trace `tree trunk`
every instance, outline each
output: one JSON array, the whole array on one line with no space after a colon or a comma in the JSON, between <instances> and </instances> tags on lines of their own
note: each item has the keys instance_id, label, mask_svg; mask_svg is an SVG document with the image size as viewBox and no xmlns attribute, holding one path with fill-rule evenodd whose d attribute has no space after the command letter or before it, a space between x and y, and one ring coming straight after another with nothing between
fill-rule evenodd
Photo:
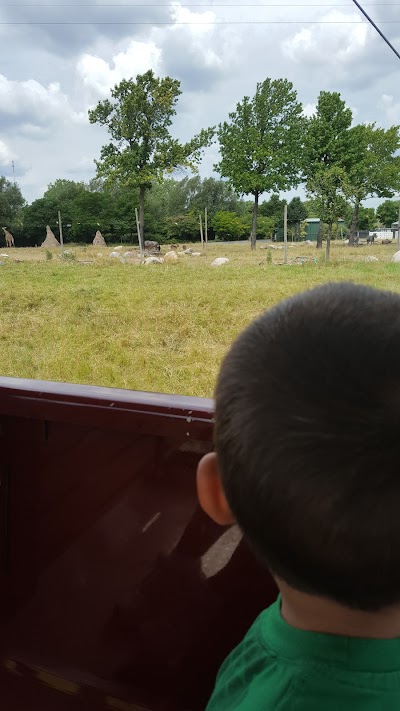
<instances>
[{"instance_id":1,"label":"tree trunk","mask_svg":"<svg viewBox=\"0 0 400 711\"><path fill-rule=\"evenodd\" d=\"M145 200L145 195L146 187L143 185L141 185L140 188L139 214L140 229L141 233L141 238L143 247L144 249L144 222Z\"/></svg>"},{"instance_id":2,"label":"tree trunk","mask_svg":"<svg viewBox=\"0 0 400 711\"><path fill-rule=\"evenodd\" d=\"M317 249L322 249L323 239L323 224L321 220L320 222L317 237Z\"/></svg>"},{"instance_id":3,"label":"tree trunk","mask_svg":"<svg viewBox=\"0 0 400 711\"><path fill-rule=\"evenodd\" d=\"M355 203L353 212L352 217L349 238L349 246L354 246L354 244L356 233L357 224L359 215L360 201L358 198Z\"/></svg>"},{"instance_id":4,"label":"tree trunk","mask_svg":"<svg viewBox=\"0 0 400 711\"><path fill-rule=\"evenodd\" d=\"M251 241L251 248L252 250L256 248L257 228L258 206L258 202L259 194L257 190L254 194L253 218L252 220Z\"/></svg>"},{"instance_id":5,"label":"tree trunk","mask_svg":"<svg viewBox=\"0 0 400 711\"><path fill-rule=\"evenodd\" d=\"M330 254L331 237L332 231L332 223L329 223L328 226L327 236L326 251L326 262L329 262Z\"/></svg>"}]
</instances>

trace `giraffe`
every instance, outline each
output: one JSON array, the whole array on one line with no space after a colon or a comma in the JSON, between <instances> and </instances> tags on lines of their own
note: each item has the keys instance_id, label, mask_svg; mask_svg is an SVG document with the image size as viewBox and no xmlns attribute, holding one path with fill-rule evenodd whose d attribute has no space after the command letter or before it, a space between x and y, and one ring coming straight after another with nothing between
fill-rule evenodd
<instances>
[{"instance_id":1,"label":"giraffe","mask_svg":"<svg viewBox=\"0 0 400 711\"><path fill-rule=\"evenodd\" d=\"M9 248L13 246L15 247L15 244L14 239L12 235L7 229L8 228L3 227L2 230L3 230L7 248Z\"/></svg>"}]
</instances>

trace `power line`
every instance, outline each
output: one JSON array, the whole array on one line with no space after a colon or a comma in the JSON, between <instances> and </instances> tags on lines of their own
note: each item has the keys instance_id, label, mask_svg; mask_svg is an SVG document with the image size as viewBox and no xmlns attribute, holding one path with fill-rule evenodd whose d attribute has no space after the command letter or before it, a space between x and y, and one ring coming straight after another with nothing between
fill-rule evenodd
<instances>
[{"instance_id":1,"label":"power line","mask_svg":"<svg viewBox=\"0 0 400 711\"><path fill-rule=\"evenodd\" d=\"M31 25L35 26L46 25L117 25L160 26L192 26L237 25L284 25L291 24L295 25L300 24L331 25L367 25L369 22L359 21L338 21L298 20L291 21L283 20L274 20L248 21L244 20L236 21L215 21L193 22L178 22L172 21L162 22L155 20L151 22L144 21L128 22L130 21L116 22L100 22L93 20L89 22L83 21L73 21L33 22L29 21L23 22L0 22L0 25ZM387 25L400 24L400 20L387 20L380 23ZM384 36L385 40L397 54L397 52Z\"/></svg>"},{"instance_id":2,"label":"power line","mask_svg":"<svg viewBox=\"0 0 400 711\"><path fill-rule=\"evenodd\" d=\"M50 8L54 9L63 8L90 8L94 9L103 8L127 8L131 9L138 8L167 8L166 4L154 4L108 3L95 5L82 3L64 3L56 5L52 3L31 3L29 4L0 4L0 8ZM313 7L321 9L328 8L348 8L348 4L313 4L295 3L288 4L284 3L268 4L224 4L226 5L212 3L212 5L199 4L181 5L179 7L184 9L199 8L211 10L215 8L276 8L287 7L296 8ZM364 4L364 7L398 7L400 3L394 3Z\"/></svg>"},{"instance_id":3,"label":"power line","mask_svg":"<svg viewBox=\"0 0 400 711\"><path fill-rule=\"evenodd\" d=\"M11 21L7 22L0 22L0 26L103 26L118 26L122 25L131 26L197 26L254 25L303 25L307 24L320 25L367 25L369 22L359 21L321 21L313 20L307 21L303 20L289 21L284 20L272 21L216 21L194 22L174 22L173 20L166 22L160 22L156 20L149 22L132 22L128 21L120 22L100 22L93 20L89 22L83 21L73 21L35 22L27 21L15 22ZM381 21L381 24L400 24L400 20ZM387 42L397 54L396 50L390 45L389 41L385 39Z\"/></svg>"},{"instance_id":4,"label":"power line","mask_svg":"<svg viewBox=\"0 0 400 711\"><path fill-rule=\"evenodd\" d=\"M379 28L375 23L369 16L357 0L353 0L353 2L356 6L362 13L366 17L368 21L375 29L391 49L400 60L400 54L394 47L388 39ZM380 24L385 24L384 22Z\"/></svg>"}]
</instances>

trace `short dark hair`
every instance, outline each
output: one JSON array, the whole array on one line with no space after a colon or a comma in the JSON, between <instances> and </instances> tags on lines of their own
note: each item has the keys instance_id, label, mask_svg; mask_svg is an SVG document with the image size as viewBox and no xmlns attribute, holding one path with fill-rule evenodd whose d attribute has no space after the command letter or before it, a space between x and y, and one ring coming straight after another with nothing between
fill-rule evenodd
<instances>
[{"instance_id":1,"label":"short dark hair","mask_svg":"<svg viewBox=\"0 0 400 711\"><path fill-rule=\"evenodd\" d=\"M346 283L326 285L292 297L264 313L239 336L223 362L216 388L215 444L225 493L238 522L250 543L275 574L297 589L332 599L352 608L373 611L400 602L400 295Z\"/></svg>"}]
</instances>

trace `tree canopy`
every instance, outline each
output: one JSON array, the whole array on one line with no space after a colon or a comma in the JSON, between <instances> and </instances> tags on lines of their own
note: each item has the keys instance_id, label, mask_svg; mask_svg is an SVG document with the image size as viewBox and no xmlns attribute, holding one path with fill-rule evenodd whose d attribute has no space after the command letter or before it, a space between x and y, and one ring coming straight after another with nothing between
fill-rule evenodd
<instances>
[{"instance_id":1,"label":"tree canopy","mask_svg":"<svg viewBox=\"0 0 400 711\"><path fill-rule=\"evenodd\" d=\"M309 180L308 185L308 191L313 196L318 209L320 219L328 224L328 232L326 250L326 259L328 262L330 255L330 243L332 232L332 227L337 221L346 204L346 197L348 197L350 189L347 180L347 175L343 168L333 166L328 169L318 171L314 177Z\"/></svg>"},{"instance_id":2,"label":"tree canopy","mask_svg":"<svg viewBox=\"0 0 400 711\"><path fill-rule=\"evenodd\" d=\"M219 125L218 132L221 160L215 167L223 178L227 178L236 192L243 195L252 195L254 199L253 217L251 235L251 244L254 249L256 242L259 195L265 192L286 190L300 183L302 160L301 150L304 132L304 118L302 114L302 108L292 84L286 79L273 80L269 78L257 85L256 93L253 98L246 97L237 104L236 110L228 115L230 120Z\"/></svg>"},{"instance_id":3,"label":"tree canopy","mask_svg":"<svg viewBox=\"0 0 400 711\"><path fill-rule=\"evenodd\" d=\"M5 178L4 176L0 176L0 214L1 226L9 227L14 222L25 203L25 201L18 185L13 183Z\"/></svg>"},{"instance_id":4,"label":"tree canopy","mask_svg":"<svg viewBox=\"0 0 400 711\"><path fill-rule=\"evenodd\" d=\"M400 203L399 201L386 200L377 207L376 211L376 215L380 223L384 227L390 227L393 223L398 221L398 218Z\"/></svg>"},{"instance_id":5,"label":"tree canopy","mask_svg":"<svg viewBox=\"0 0 400 711\"><path fill-rule=\"evenodd\" d=\"M396 154L400 147L399 126L393 126L388 129L377 128L375 124L359 124L349 130L349 147L346 167L350 189L350 196L354 207L350 235L350 244L354 241L359 211L362 201L369 197L392 197L400 188L400 156Z\"/></svg>"},{"instance_id":6,"label":"tree canopy","mask_svg":"<svg viewBox=\"0 0 400 711\"><path fill-rule=\"evenodd\" d=\"M330 240L332 232L332 226L339 216L339 210L344 209L345 204L344 195L349 196L348 176L345 169L348 160L350 140L350 128L352 120L352 113L339 93L322 91L319 95L315 114L309 119L306 135L304 155L305 161L304 170L307 194L314 199L314 205L317 209L318 217L328 224L328 233L326 257L329 260L330 250ZM322 231L317 242L317 247L322 247Z\"/></svg>"},{"instance_id":7,"label":"tree canopy","mask_svg":"<svg viewBox=\"0 0 400 711\"><path fill-rule=\"evenodd\" d=\"M104 178L107 184L118 184L139 190L141 236L144 238L144 216L145 194L151 187L153 182L162 180L166 172L170 172L179 167L196 169L202 154L202 149L210 143L214 134L214 129L203 130L186 144L182 144L170 134L170 129L176 110L176 104L181 93L180 82L169 77L160 79L151 70L132 79L122 81L111 90L111 100L100 101L95 109L89 111L89 119L91 123L106 126L111 138L110 142L101 149L100 160L96 161L98 176Z\"/></svg>"}]
</instances>

